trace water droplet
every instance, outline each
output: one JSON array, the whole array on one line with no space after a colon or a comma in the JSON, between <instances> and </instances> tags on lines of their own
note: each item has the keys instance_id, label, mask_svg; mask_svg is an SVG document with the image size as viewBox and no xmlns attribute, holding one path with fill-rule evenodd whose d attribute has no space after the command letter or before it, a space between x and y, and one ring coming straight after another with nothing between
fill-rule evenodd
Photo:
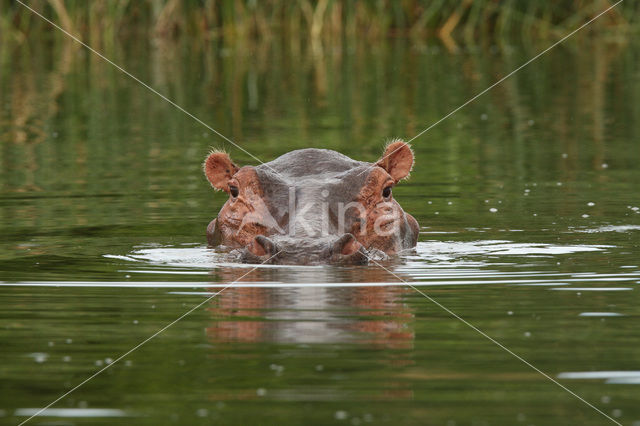
<instances>
[{"instance_id":1,"label":"water droplet","mask_svg":"<svg viewBox=\"0 0 640 426\"><path fill-rule=\"evenodd\" d=\"M316 371L320 371L319 372L324 370L324 366L322 365L316 365L315 368Z\"/></svg>"},{"instance_id":2,"label":"water droplet","mask_svg":"<svg viewBox=\"0 0 640 426\"><path fill-rule=\"evenodd\" d=\"M480 118L482 119L480 120L486 121L488 119L488 115L486 113L482 113L484 114L481 114Z\"/></svg>"},{"instance_id":3,"label":"water droplet","mask_svg":"<svg viewBox=\"0 0 640 426\"><path fill-rule=\"evenodd\" d=\"M507 314L511 316L512 314L513 316L513 311L508 311Z\"/></svg>"},{"instance_id":4,"label":"water droplet","mask_svg":"<svg viewBox=\"0 0 640 426\"><path fill-rule=\"evenodd\" d=\"M528 338L531 336L531 333L527 331L527 332L524 333L524 336Z\"/></svg>"},{"instance_id":5,"label":"water droplet","mask_svg":"<svg viewBox=\"0 0 640 426\"><path fill-rule=\"evenodd\" d=\"M346 411L342 410L339 410L334 413L334 415L335 419L340 420L344 420L348 417L348 413Z\"/></svg>"},{"instance_id":6,"label":"water droplet","mask_svg":"<svg viewBox=\"0 0 640 426\"><path fill-rule=\"evenodd\" d=\"M28 354L29 357L33 358L35 362L39 363L43 363L44 362L48 359L49 355L46 353L41 353L38 352L34 353Z\"/></svg>"},{"instance_id":7,"label":"water droplet","mask_svg":"<svg viewBox=\"0 0 640 426\"><path fill-rule=\"evenodd\" d=\"M133 320L133 324L138 324L138 320Z\"/></svg>"},{"instance_id":8,"label":"water droplet","mask_svg":"<svg viewBox=\"0 0 640 426\"><path fill-rule=\"evenodd\" d=\"M106 359L105 357L105 362L107 365L112 363L113 361L113 359L109 357L107 357Z\"/></svg>"},{"instance_id":9,"label":"water droplet","mask_svg":"<svg viewBox=\"0 0 640 426\"><path fill-rule=\"evenodd\" d=\"M622 410L618 409L614 409L612 412L612 416L616 418L620 417L622 414Z\"/></svg>"},{"instance_id":10,"label":"water droplet","mask_svg":"<svg viewBox=\"0 0 640 426\"><path fill-rule=\"evenodd\" d=\"M71 357L69 356L63 356L62 360L64 361L62 362L69 362L71 361Z\"/></svg>"},{"instance_id":11,"label":"water droplet","mask_svg":"<svg viewBox=\"0 0 640 426\"><path fill-rule=\"evenodd\" d=\"M568 158L568 154L566 153L562 153L562 158L564 159Z\"/></svg>"},{"instance_id":12,"label":"water droplet","mask_svg":"<svg viewBox=\"0 0 640 426\"><path fill-rule=\"evenodd\" d=\"M70 338L67 338L66 341L67 344L70 344L74 341Z\"/></svg>"},{"instance_id":13,"label":"water droplet","mask_svg":"<svg viewBox=\"0 0 640 426\"><path fill-rule=\"evenodd\" d=\"M534 120L528 120L528 124L529 126L533 126L535 124Z\"/></svg>"},{"instance_id":14,"label":"water droplet","mask_svg":"<svg viewBox=\"0 0 640 426\"><path fill-rule=\"evenodd\" d=\"M607 169L608 168L608 164L606 163L604 163L600 166L604 169Z\"/></svg>"},{"instance_id":15,"label":"water droplet","mask_svg":"<svg viewBox=\"0 0 640 426\"><path fill-rule=\"evenodd\" d=\"M257 396L265 396L267 392L266 389L262 388L258 388L256 391Z\"/></svg>"},{"instance_id":16,"label":"water droplet","mask_svg":"<svg viewBox=\"0 0 640 426\"><path fill-rule=\"evenodd\" d=\"M205 408L201 408L197 410L196 413L198 417L207 417L208 415L208 410Z\"/></svg>"}]
</instances>

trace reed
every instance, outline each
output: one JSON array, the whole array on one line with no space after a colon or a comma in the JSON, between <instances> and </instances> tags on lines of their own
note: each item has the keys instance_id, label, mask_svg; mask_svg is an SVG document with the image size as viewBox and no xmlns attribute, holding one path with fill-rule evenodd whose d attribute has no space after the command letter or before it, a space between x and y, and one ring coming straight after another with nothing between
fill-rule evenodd
<instances>
[{"instance_id":1,"label":"reed","mask_svg":"<svg viewBox=\"0 0 640 426\"><path fill-rule=\"evenodd\" d=\"M107 39L135 31L144 31L156 37L167 38L193 37L199 39L270 38L285 34L301 40L331 38L335 39L354 38L372 39L391 36L440 37L447 44L461 38L472 40L481 37L500 37L516 35L524 37L540 37L573 28L612 4L614 0L535 0L527 1L505 0L299 0L201 0L197 1L163 0L31 0L28 4L66 29L85 37ZM13 0L0 0L0 26L2 33L20 39L29 33L51 31L50 27ZM625 32L632 27L631 18L640 12L640 2L627 1L619 5L598 23L597 28Z\"/></svg>"}]
</instances>

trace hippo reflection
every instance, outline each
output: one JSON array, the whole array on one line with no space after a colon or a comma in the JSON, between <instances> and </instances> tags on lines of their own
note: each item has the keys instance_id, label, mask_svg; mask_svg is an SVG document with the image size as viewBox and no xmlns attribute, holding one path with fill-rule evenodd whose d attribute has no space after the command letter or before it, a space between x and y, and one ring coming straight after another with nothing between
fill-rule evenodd
<instances>
[{"instance_id":1,"label":"hippo reflection","mask_svg":"<svg viewBox=\"0 0 640 426\"><path fill-rule=\"evenodd\" d=\"M327 268L290 271L277 268L257 268L249 271L243 279L246 283L260 283L254 286L237 287L231 292L222 292L207 308L213 320L206 330L208 338L214 343L226 343L235 342L260 343L337 344L344 343L398 349L412 349L414 342L414 311L405 301L406 296L414 291L407 286L379 285L375 283L388 283L390 276L383 268L351 268L338 271ZM242 270L222 267L214 270L220 282L233 282ZM288 283L292 286L279 287L262 286L266 282ZM347 284L337 287L330 285L315 286L314 283L331 284L338 280ZM393 356L393 363L410 362L410 360ZM225 284L209 288L211 294L218 292ZM399 272L399 276L407 281L411 278Z\"/></svg>"},{"instance_id":2,"label":"hippo reflection","mask_svg":"<svg viewBox=\"0 0 640 426\"><path fill-rule=\"evenodd\" d=\"M229 197L216 218L207 226L207 239L211 246L225 246L237 250L240 260L249 263L281 263L304 264L333 263L364 264L370 259L380 259L416 245L419 224L411 215L404 212L392 195L392 187L409 175L414 159L410 146L403 141L395 141L387 146L381 159L375 163L357 161L335 151L320 149L305 149L293 151L263 165L238 167L225 152L212 152L203 165L206 177L214 188L225 191Z\"/></svg>"}]
</instances>

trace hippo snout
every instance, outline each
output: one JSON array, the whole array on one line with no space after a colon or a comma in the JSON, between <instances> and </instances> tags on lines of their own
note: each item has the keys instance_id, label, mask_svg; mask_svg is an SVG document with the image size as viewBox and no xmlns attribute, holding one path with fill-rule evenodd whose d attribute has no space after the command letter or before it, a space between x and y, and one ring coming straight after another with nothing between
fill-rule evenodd
<instances>
[{"instance_id":1,"label":"hippo snout","mask_svg":"<svg viewBox=\"0 0 640 426\"><path fill-rule=\"evenodd\" d=\"M245 263L292 264L312 264L327 263L341 265L360 265L367 264L369 260L367 251L352 234L346 233L337 238L318 241L311 238L303 238L299 239L267 237L263 235L256 236L240 253L240 260Z\"/></svg>"}]
</instances>

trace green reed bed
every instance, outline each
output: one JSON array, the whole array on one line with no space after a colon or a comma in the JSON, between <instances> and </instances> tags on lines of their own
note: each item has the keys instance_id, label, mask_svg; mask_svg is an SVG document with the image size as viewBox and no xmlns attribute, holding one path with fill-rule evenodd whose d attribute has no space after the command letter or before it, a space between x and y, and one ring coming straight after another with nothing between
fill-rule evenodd
<instances>
[{"instance_id":1,"label":"green reed bed","mask_svg":"<svg viewBox=\"0 0 640 426\"><path fill-rule=\"evenodd\" d=\"M94 39L106 39L135 30L142 30L158 37L174 38L188 36L204 39L249 37L266 38L282 34L305 38L372 38L394 36L439 37L447 43L461 37L468 40L483 36L499 36L520 34L524 37L541 37L576 27L613 4L615 0L538 0L534 1L508 0L364 0L360 1L312 0L287 1L283 0L209 0L191 1L169 0L26 0L27 4L51 19L69 31ZM51 27L14 0L0 0L0 25L4 35L20 39L28 33L50 31ZM598 29L628 30L636 24L633 19L640 11L640 2L624 1L598 22Z\"/></svg>"}]
</instances>

